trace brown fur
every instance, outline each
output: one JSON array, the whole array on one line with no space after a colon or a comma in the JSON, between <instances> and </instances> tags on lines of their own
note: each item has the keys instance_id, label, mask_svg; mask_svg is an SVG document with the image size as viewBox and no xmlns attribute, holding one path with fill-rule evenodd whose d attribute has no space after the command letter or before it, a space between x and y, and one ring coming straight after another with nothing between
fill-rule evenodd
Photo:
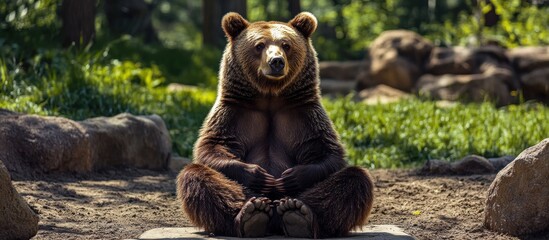
<instances>
[{"instance_id":1,"label":"brown fur","mask_svg":"<svg viewBox=\"0 0 549 240\"><path fill-rule=\"evenodd\" d=\"M234 236L238 235L234 227L234 219L247 199L253 196L266 196L273 200L288 196L300 199L313 210L315 217L315 236L332 237L345 235L353 228L365 223L371 208L373 197L373 184L366 170L347 166L343 149L328 117L320 102L317 58L309 37L316 28L316 19L309 13L301 13L288 23L272 22L249 23L238 14L230 13L223 18L222 25L229 40L221 63L218 97L200 132L200 136L195 146L194 159L195 163L184 169L178 177L178 195L183 204L183 208L193 223L217 234ZM283 57L286 64L282 76L269 76L268 62L273 54ZM281 234L280 217L274 214L269 225L270 234ZM264 48L257 48L258 44L265 44Z\"/></svg>"}]
</instances>

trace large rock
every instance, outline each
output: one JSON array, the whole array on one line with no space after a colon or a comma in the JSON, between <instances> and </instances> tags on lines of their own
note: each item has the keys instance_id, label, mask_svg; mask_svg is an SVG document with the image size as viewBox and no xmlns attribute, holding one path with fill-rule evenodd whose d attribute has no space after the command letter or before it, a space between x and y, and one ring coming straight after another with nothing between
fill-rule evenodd
<instances>
[{"instance_id":1,"label":"large rock","mask_svg":"<svg viewBox=\"0 0 549 240\"><path fill-rule=\"evenodd\" d=\"M549 47L522 47L509 50L507 54L511 61L519 77L524 97L527 100L533 99L542 101L549 104Z\"/></svg>"},{"instance_id":2,"label":"large rock","mask_svg":"<svg viewBox=\"0 0 549 240\"><path fill-rule=\"evenodd\" d=\"M355 80L358 75L368 67L369 63L366 61L320 61L319 64L319 74L321 79L349 80L351 81Z\"/></svg>"},{"instance_id":3,"label":"large rock","mask_svg":"<svg viewBox=\"0 0 549 240\"><path fill-rule=\"evenodd\" d=\"M513 161L514 157L512 156L505 156L497 158L489 158L487 159L481 156L475 155L469 155L455 162L450 162L442 160L432 159L426 161L424 165L419 171L423 174L435 174L450 175L454 174L459 175L485 174L497 172L504 168L508 164Z\"/></svg>"},{"instance_id":4,"label":"large rock","mask_svg":"<svg viewBox=\"0 0 549 240\"><path fill-rule=\"evenodd\" d=\"M155 115L147 116L135 116L128 114L122 114L109 118L102 117L90 119L79 122L59 117L45 117L33 115L26 115L3 111L0 115L0 158L15 178L31 176L34 172L50 172L54 171L67 172L86 172L111 167L133 167L155 169L166 169L171 151L171 141L165 125L161 118Z\"/></svg>"},{"instance_id":5,"label":"large rock","mask_svg":"<svg viewBox=\"0 0 549 240\"><path fill-rule=\"evenodd\" d=\"M476 48L456 47L444 48L446 47L437 47L432 50L429 58L425 65L425 72L431 74L436 75L453 74L457 75L470 74L475 74L481 72L482 65L487 62L497 65L500 67L510 69L512 68L503 48L495 46L485 46Z\"/></svg>"},{"instance_id":6,"label":"large rock","mask_svg":"<svg viewBox=\"0 0 549 240\"><path fill-rule=\"evenodd\" d=\"M346 81L331 79L321 79L320 83L321 93L324 95L328 94L337 96L340 95L345 95L349 93L355 89L356 85L357 84L353 81Z\"/></svg>"},{"instance_id":7,"label":"large rock","mask_svg":"<svg viewBox=\"0 0 549 240\"><path fill-rule=\"evenodd\" d=\"M540 68L527 73L523 73L521 77L520 76L523 92L524 92L524 96L527 100L534 99L542 101L549 104L549 67L546 68Z\"/></svg>"},{"instance_id":8,"label":"large rock","mask_svg":"<svg viewBox=\"0 0 549 240\"><path fill-rule=\"evenodd\" d=\"M371 68L371 77L379 84L384 84L394 88L406 91L410 91L414 85L417 79L423 72L423 66L433 47L432 43L412 31L400 30L384 31L370 46Z\"/></svg>"},{"instance_id":9,"label":"large rock","mask_svg":"<svg viewBox=\"0 0 549 240\"><path fill-rule=\"evenodd\" d=\"M132 167L152 169L166 169L171 152L171 140L166 126L164 122L158 115L140 116L134 116L128 113L124 113L113 117L100 117L85 120L79 123L86 131L89 137L91 158L94 170L109 167L128 166Z\"/></svg>"},{"instance_id":10,"label":"large rock","mask_svg":"<svg viewBox=\"0 0 549 240\"><path fill-rule=\"evenodd\" d=\"M7 113L0 116L0 158L14 177L27 174L31 169L40 172L46 172L54 170L59 171L71 171L80 172L89 171L93 165L91 158L89 137L86 134L86 130L78 123L65 118L55 117L44 117L33 115L25 115L14 113Z\"/></svg>"},{"instance_id":11,"label":"large rock","mask_svg":"<svg viewBox=\"0 0 549 240\"><path fill-rule=\"evenodd\" d=\"M12 184L10 176L4 164L0 160L0 239L10 240L11 239L29 239L34 236L35 236L38 230L38 224L39 218L15 189Z\"/></svg>"},{"instance_id":12,"label":"large rock","mask_svg":"<svg viewBox=\"0 0 549 240\"><path fill-rule=\"evenodd\" d=\"M473 56L474 51L470 48L464 47L453 47L449 48L445 47L435 47L432 51L430 56L428 60L425 65L425 71L430 74L434 75L455 74L471 74L475 72L475 68L477 64Z\"/></svg>"},{"instance_id":13,"label":"large rock","mask_svg":"<svg viewBox=\"0 0 549 240\"><path fill-rule=\"evenodd\" d=\"M481 102L487 100L493 100L500 106L510 104L513 100L509 88L501 79L496 76L485 74L457 75L450 75L452 74L437 76L428 74L421 77L417 85L417 91L419 95L427 96L434 99L439 100L475 102Z\"/></svg>"},{"instance_id":14,"label":"large rock","mask_svg":"<svg viewBox=\"0 0 549 240\"><path fill-rule=\"evenodd\" d=\"M519 86L514 79L513 72L501 49L493 47L485 47L474 50L468 50L457 48L449 51L447 55L452 57L445 59L446 54L439 54L436 60L434 55L428 65L428 69L433 74L426 74L421 76L414 90L420 95L425 95L437 100L441 100L473 102L481 102L485 100L493 100L498 106L507 105L515 101L514 96L510 93ZM447 50L438 49L432 52L443 52ZM436 75L444 72L448 72L448 74Z\"/></svg>"},{"instance_id":15,"label":"large rock","mask_svg":"<svg viewBox=\"0 0 549 240\"><path fill-rule=\"evenodd\" d=\"M369 105L376 104L382 104L396 102L403 99L410 97L411 95L407 93L397 89L382 84L371 88L364 89L357 94L357 100Z\"/></svg>"},{"instance_id":16,"label":"large rock","mask_svg":"<svg viewBox=\"0 0 549 240\"><path fill-rule=\"evenodd\" d=\"M544 68L549 68L549 47L522 47L511 49L507 53L509 58L518 72L527 72L531 71L535 69Z\"/></svg>"},{"instance_id":17,"label":"large rock","mask_svg":"<svg viewBox=\"0 0 549 240\"><path fill-rule=\"evenodd\" d=\"M484 224L488 229L506 234L517 235L531 234L549 231L549 187L547 186L549 177L549 138L544 140L536 145L525 150L512 162L509 165L499 172L489 188L486 203Z\"/></svg>"},{"instance_id":18,"label":"large rock","mask_svg":"<svg viewBox=\"0 0 549 240\"><path fill-rule=\"evenodd\" d=\"M177 156L171 156L171 157L168 163L168 169L173 172L175 173L179 173L185 166L192 163L191 159L183 157Z\"/></svg>"},{"instance_id":19,"label":"large rock","mask_svg":"<svg viewBox=\"0 0 549 240\"><path fill-rule=\"evenodd\" d=\"M406 233L399 227L395 225L365 225L351 232L348 236L336 238L329 238L333 240L356 239L381 240L414 240L416 238ZM208 235L208 233L200 229L192 227L185 227L181 228L157 228L149 230L140 235L137 239L141 240L148 239L170 239L174 240L191 239L201 239L224 240L237 240L243 238ZM297 238L280 236L274 235L276 236L269 236L264 239L295 240L300 240L306 238ZM261 238L253 238L257 240Z\"/></svg>"},{"instance_id":20,"label":"large rock","mask_svg":"<svg viewBox=\"0 0 549 240\"><path fill-rule=\"evenodd\" d=\"M359 90L376 85L372 80L369 73L370 69L370 63L367 59L362 61L325 61L319 62L319 70L321 81L320 85L323 94L337 94L342 95L347 94L354 90Z\"/></svg>"},{"instance_id":21,"label":"large rock","mask_svg":"<svg viewBox=\"0 0 549 240\"><path fill-rule=\"evenodd\" d=\"M379 85L378 84L374 78L373 79L370 69L370 65L372 64L369 64L367 68L363 71L358 74L355 80L355 90L358 92L364 89L373 87L377 85Z\"/></svg>"}]
</instances>

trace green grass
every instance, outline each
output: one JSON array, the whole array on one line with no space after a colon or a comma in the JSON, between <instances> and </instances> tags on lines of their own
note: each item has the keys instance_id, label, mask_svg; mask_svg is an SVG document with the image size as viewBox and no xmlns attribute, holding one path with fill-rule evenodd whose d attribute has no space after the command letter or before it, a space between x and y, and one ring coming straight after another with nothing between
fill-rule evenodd
<instances>
[{"instance_id":1,"label":"green grass","mask_svg":"<svg viewBox=\"0 0 549 240\"><path fill-rule=\"evenodd\" d=\"M183 156L190 157L199 129L215 98L215 74L220 57L218 52L205 50L178 50L168 54L172 49L159 46L146 46L133 40L122 39L87 50L65 50L49 47L44 47L30 50L17 44L0 44L0 107L20 112L47 115L63 116L77 120L99 116L111 116L124 112L136 114L159 114L166 122L172 138L174 151ZM392 104L371 106L351 101L352 96L331 100L325 99L324 104L347 150L349 163L374 168L388 168L416 166L428 159L456 160L468 154L477 154L489 157L517 154L549 135L549 107L532 104L513 105L503 108L496 108L491 103L477 104L457 104L452 107L438 107L434 102L412 99ZM178 92L167 92L166 85L172 82L186 83L201 86ZM174 63L179 55L181 60Z\"/></svg>"},{"instance_id":2,"label":"green grass","mask_svg":"<svg viewBox=\"0 0 549 240\"><path fill-rule=\"evenodd\" d=\"M476 154L488 157L496 157L506 155L517 155L526 148L537 143L549 135L549 107L537 104L512 105L502 108L496 108L492 103L472 104L457 104L451 107L440 107L434 102L412 99L385 105L368 105L352 102L348 97L335 100L325 100L324 103L347 150L349 160L352 164L376 168L387 168L415 166L428 159L441 159L454 161L470 154Z\"/></svg>"}]
</instances>

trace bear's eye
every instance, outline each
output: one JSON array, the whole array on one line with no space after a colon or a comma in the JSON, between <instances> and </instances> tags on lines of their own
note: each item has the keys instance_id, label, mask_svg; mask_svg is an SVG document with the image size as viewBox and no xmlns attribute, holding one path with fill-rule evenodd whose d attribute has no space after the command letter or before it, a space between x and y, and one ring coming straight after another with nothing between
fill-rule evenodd
<instances>
[{"instance_id":1,"label":"bear's eye","mask_svg":"<svg viewBox=\"0 0 549 240\"><path fill-rule=\"evenodd\" d=\"M260 43L255 46L255 47L257 51L261 51L265 48L265 44L264 43Z\"/></svg>"},{"instance_id":2,"label":"bear's eye","mask_svg":"<svg viewBox=\"0 0 549 240\"><path fill-rule=\"evenodd\" d=\"M282 46L282 48L286 51L290 50L290 45L287 43L283 43Z\"/></svg>"}]
</instances>

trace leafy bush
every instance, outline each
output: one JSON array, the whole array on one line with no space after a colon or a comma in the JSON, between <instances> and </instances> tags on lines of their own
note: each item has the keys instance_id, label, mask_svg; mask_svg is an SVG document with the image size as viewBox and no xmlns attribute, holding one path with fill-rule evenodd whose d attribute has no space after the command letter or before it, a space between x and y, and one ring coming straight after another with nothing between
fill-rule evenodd
<instances>
[{"instance_id":1,"label":"leafy bush","mask_svg":"<svg viewBox=\"0 0 549 240\"><path fill-rule=\"evenodd\" d=\"M469 1L471 10L475 8L479 17L475 17L470 11L461 11L457 22L446 20L442 25L438 24L429 24L430 31L427 35L427 37L437 42L452 45L476 45L483 44L487 41L496 41L509 48L524 46L545 45L549 44L549 8L545 7L538 7L525 1L517 0L491 0L493 6L480 1L478 6ZM483 27L483 17L480 17L492 10L496 12L500 19L496 25L489 27Z\"/></svg>"},{"instance_id":2,"label":"leafy bush","mask_svg":"<svg viewBox=\"0 0 549 240\"><path fill-rule=\"evenodd\" d=\"M149 45L143 44L140 40L127 36L114 41L107 39L100 39L91 50L92 52L105 50L107 55L105 59L116 59L122 61L128 61L137 62L146 67L154 67L159 69L163 74L167 83L178 83L201 86L214 89L217 83L217 73L219 66L219 60L222 54L221 50L210 48L186 49L174 47L168 47L160 45Z\"/></svg>"}]
</instances>

